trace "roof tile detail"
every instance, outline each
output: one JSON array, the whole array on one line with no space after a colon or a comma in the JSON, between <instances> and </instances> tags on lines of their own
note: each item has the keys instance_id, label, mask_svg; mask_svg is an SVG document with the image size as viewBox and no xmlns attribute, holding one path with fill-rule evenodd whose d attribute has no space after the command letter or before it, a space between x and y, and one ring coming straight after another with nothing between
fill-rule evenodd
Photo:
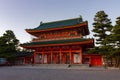
<instances>
[{"instance_id":1,"label":"roof tile detail","mask_svg":"<svg viewBox=\"0 0 120 80\"><path fill-rule=\"evenodd\" d=\"M72 19L63 20L59 21L51 22L43 23L41 22L39 26L33 29L34 30L42 30L46 29L57 28L66 26L70 26L82 23L83 22L81 18L74 18Z\"/></svg>"},{"instance_id":2,"label":"roof tile detail","mask_svg":"<svg viewBox=\"0 0 120 80\"><path fill-rule=\"evenodd\" d=\"M73 39L59 40L48 41L34 42L21 44L21 46L34 46L38 45L42 46L45 45L58 44L67 44L77 42L82 42L92 40L94 39L83 39L79 38L77 39ZM94 43L94 42L93 41L93 43Z\"/></svg>"}]
</instances>

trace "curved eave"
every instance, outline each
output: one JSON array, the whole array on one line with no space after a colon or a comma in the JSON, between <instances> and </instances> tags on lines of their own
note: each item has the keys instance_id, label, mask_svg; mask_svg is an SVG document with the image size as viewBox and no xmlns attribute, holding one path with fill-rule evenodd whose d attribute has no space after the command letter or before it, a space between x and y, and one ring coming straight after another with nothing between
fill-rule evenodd
<instances>
[{"instance_id":1,"label":"curved eave","mask_svg":"<svg viewBox=\"0 0 120 80\"><path fill-rule=\"evenodd\" d=\"M88 35L89 35L88 22L86 20L85 22L74 25L68 26L62 26L64 27L60 26L62 27L52 28L44 29L40 30L30 29L26 29L26 33L27 32L32 35L37 36L36 34L42 32L52 31L59 30L67 29L79 27L84 27L85 31L85 34Z\"/></svg>"},{"instance_id":2,"label":"curved eave","mask_svg":"<svg viewBox=\"0 0 120 80\"><path fill-rule=\"evenodd\" d=\"M24 45L22 46L21 44L21 47L25 48L34 49L37 47L41 47L52 46L58 46L71 45L86 45L90 47L90 48L94 47L94 39L88 39L90 40L79 42L75 42L67 43L61 44L63 43L55 44L51 44L39 45L41 44L35 45L30 45L26 46L28 45Z\"/></svg>"}]
</instances>

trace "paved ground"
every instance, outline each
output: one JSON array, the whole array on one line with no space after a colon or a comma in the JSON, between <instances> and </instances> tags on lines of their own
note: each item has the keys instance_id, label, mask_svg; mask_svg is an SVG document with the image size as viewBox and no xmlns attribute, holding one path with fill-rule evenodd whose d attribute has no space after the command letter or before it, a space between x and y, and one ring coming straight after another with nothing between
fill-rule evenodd
<instances>
[{"instance_id":1,"label":"paved ground","mask_svg":"<svg viewBox=\"0 0 120 80\"><path fill-rule=\"evenodd\" d=\"M110 70L100 69L93 68L95 69L43 69L35 67L27 67L29 68L25 67L0 67L0 80L120 80L120 70L114 69Z\"/></svg>"}]
</instances>

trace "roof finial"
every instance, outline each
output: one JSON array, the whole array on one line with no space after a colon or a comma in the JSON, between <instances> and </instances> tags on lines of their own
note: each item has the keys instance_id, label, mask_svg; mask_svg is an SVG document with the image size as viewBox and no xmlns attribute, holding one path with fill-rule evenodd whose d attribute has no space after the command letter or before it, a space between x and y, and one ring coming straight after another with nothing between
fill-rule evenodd
<instances>
[{"instance_id":1,"label":"roof finial","mask_svg":"<svg viewBox=\"0 0 120 80\"><path fill-rule=\"evenodd\" d=\"M83 22L83 19L81 15L79 16L80 22Z\"/></svg>"},{"instance_id":2,"label":"roof finial","mask_svg":"<svg viewBox=\"0 0 120 80\"><path fill-rule=\"evenodd\" d=\"M41 26L43 22L41 20L40 24Z\"/></svg>"}]
</instances>

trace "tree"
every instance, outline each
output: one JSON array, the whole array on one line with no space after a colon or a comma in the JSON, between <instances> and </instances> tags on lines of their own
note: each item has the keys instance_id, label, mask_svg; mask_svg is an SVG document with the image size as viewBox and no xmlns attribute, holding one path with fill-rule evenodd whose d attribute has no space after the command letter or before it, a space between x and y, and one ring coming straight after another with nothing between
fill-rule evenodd
<instances>
[{"instance_id":1,"label":"tree","mask_svg":"<svg viewBox=\"0 0 120 80\"><path fill-rule=\"evenodd\" d=\"M115 56L116 63L116 67L118 67L120 63L120 17L118 17L116 21L116 23L114 27L113 28L112 33L111 37L112 35L112 40L114 44L114 51L112 51L113 53L114 58Z\"/></svg>"},{"instance_id":2,"label":"tree","mask_svg":"<svg viewBox=\"0 0 120 80\"><path fill-rule=\"evenodd\" d=\"M96 37L96 44L100 44L98 45L102 47L107 45L108 43L106 39L108 38L112 29L112 27L110 19L108 19L108 15L103 11L100 11L96 13L94 20L95 22L93 24L93 30L92 30L95 34L94 33L94 37Z\"/></svg>"},{"instance_id":3,"label":"tree","mask_svg":"<svg viewBox=\"0 0 120 80\"><path fill-rule=\"evenodd\" d=\"M112 37L113 39L116 47L120 48L120 17L118 17L116 21L116 23L114 27L113 26Z\"/></svg>"},{"instance_id":4,"label":"tree","mask_svg":"<svg viewBox=\"0 0 120 80\"><path fill-rule=\"evenodd\" d=\"M108 20L108 16L104 11L100 11L96 13L94 20L93 26L93 30L92 30L94 33L94 35L93 35L96 39L96 44L98 44L98 46L97 50L98 48L97 52L99 52L99 53L104 55L106 57L104 58L108 64L108 59L112 57L110 56L111 54L112 47L110 43L110 38L111 40L110 35L111 37L111 31L113 27L111 24L111 22L109 18Z\"/></svg>"},{"instance_id":5,"label":"tree","mask_svg":"<svg viewBox=\"0 0 120 80\"><path fill-rule=\"evenodd\" d=\"M3 34L4 35L0 37L0 57L6 57L7 58L15 56L14 55L14 53L16 53L19 42L18 38L17 40L16 38L13 32L14 31L8 30Z\"/></svg>"}]
</instances>

